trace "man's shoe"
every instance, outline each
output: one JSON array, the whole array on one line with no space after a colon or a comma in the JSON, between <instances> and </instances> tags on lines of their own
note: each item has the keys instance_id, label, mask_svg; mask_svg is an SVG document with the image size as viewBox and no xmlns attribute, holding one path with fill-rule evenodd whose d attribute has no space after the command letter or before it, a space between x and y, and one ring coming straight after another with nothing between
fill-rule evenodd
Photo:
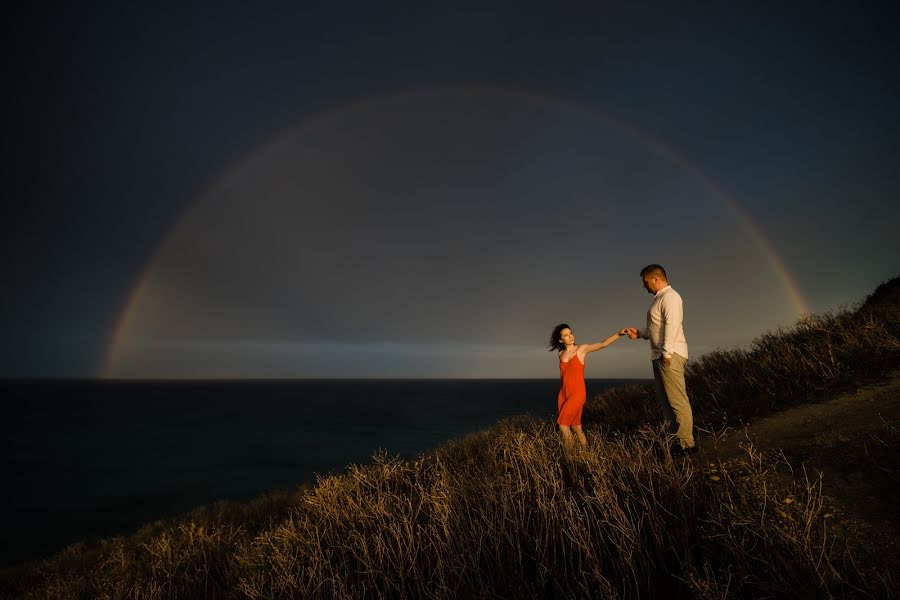
<instances>
[{"instance_id":1,"label":"man's shoe","mask_svg":"<svg viewBox=\"0 0 900 600\"><path fill-rule=\"evenodd\" d=\"M698 452L698 448L696 445L691 447L684 447L677 443L672 446L671 451L672 456L682 456L693 455Z\"/></svg>"}]
</instances>

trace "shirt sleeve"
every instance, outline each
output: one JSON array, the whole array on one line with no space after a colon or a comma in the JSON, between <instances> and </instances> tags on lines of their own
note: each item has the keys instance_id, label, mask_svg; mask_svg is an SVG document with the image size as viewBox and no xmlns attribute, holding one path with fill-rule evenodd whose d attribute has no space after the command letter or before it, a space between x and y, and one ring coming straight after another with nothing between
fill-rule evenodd
<instances>
[{"instance_id":1,"label":"shirt sleeve","mask_svg":"<svg viewBox=\"0 0 900 600\"><path fill-rule=\"evenodd\" d=\"M660 304L661 317L662 317L660 346L664 357L670 358L673 352L677 333L682 328L683 314L683 305L680 297L674 294L669 293L662 298Z\"/></svg>"}]
</instances>

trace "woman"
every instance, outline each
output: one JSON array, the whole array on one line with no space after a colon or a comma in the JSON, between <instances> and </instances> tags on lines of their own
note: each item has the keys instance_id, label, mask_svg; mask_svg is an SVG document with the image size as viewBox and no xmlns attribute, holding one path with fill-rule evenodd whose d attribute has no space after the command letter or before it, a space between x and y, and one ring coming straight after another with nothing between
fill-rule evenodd
<instances>
[{"instance_id":1,"label":"woman","mask_svg":"<svg viewBox=\"0 0 900 600\"><path fill-rule=\"evenodd\" d=\"M550 349L559 351L561 384L558 396L558 407L559 415L557 420L565 446L570 447L573 443L573 433L582 447L587 447L587 441L581 426L581 416L586 397L586 390L584 376L584 363L587 354L605 348L627 333L625 329L621 330L599 343L576 345L574 335L568 324L562 323L555 327L550 338Z\"/></svg>"}]
</instances>

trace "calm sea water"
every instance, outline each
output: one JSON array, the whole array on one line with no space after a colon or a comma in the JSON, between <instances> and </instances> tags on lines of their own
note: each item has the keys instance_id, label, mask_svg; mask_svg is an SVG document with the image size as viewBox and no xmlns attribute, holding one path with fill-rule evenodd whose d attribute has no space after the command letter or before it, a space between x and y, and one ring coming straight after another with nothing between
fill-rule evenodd
<instances>
[{"instance_id":1,"label":"calm sea water","mask_svg":"<svg viewBox=\"0 0 900 600\"><path fill-rule=\"evenodd\" d=\"M402 380L147 382L62 381L0 382L3 412L1 462L4 481L2 498L3 544L0 562L4 566L48 555L73 542L132 532L145 522L181 514L219 499L246 500L269 489L288 488L315 480L315 476L342 472L349 463L366 463L379 448L409 458L454 438L490 426L503 417L526 414L553 419L559 380L547 380ZM588 396L626 380L588 380Z\"/></svg>"}]
</instances>

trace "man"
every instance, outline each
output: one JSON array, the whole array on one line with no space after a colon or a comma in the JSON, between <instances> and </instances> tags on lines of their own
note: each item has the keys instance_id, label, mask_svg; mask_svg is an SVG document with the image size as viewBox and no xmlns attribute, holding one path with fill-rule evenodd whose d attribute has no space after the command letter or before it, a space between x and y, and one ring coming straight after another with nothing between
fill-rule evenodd
<instances>
[{"instance_id":1,"label":"man","mask_svg":"<svg viewBox=\"0 0 900 600\"><path fill-rule=\"evenodd\" d=\"M677 436L677 444L672 448L676 453L695 452L692 411L686 390L684 371L688 356L688 348L683 329L683 305L681 296L669 285L664 267L653 263L640 271L644 288L655 297L647 313L647 325L645 329L627 328L626 332L630 339L647 338L651 344L651 354L656 392L669 433Z\"/></svg>"}]
</instances>

